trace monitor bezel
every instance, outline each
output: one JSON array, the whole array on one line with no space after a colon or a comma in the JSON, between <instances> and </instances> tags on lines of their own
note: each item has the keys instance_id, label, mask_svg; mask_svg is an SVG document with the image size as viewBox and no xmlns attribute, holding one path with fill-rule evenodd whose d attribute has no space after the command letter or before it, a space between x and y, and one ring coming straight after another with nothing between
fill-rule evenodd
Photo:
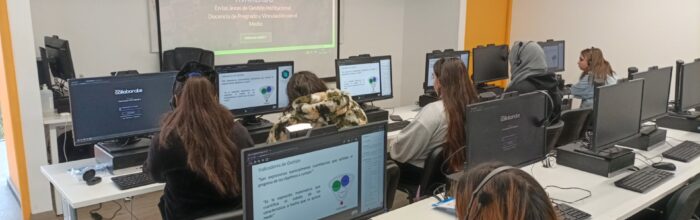
<instances>
[{"instance_id":1,"label":"monitor bezel","mask_svg":"<svg viewBox=\"0 0 700 220\"><path fill-rule=\"evenodd\" d=\"M220 75L222 74L220 70L248 71L255 70L259 70L262 68L271 67L275 67L275 69L279 69L280 66L292 66L291 76L295 75L294 61L277 61L275 62L253 63L238 64L222 65L218 65L214 67L215 71ZM288 106L280 106L278 102L278 107L274 109L270 109L246 112L241 109L228 109L237 118L241 118L246 116L250 116L270 114L275 113L282 112L286 109L292 104L293 100L288 100ZM287 96L286 90L281 95ZM216 85L219 89L219 95L221 90L220 86ZM283 91L278 91L278 96L280 95L279 93ZM279 82L279 78L277 78L277 82Z\"/></svg>"},{"instance_id":2,"label":"monitor bezel","mask_svg":"<svg viewBox=\"0 0 700 220\"><path fill-rule=\"evenodd\" d=\"M673 67L671 66L667 66L669 67L664 67L643 72L631 73L629 76L630 80L632 80L640 78L645 79L645 83L644 87L646 88L647 84L647 82L645 78L639 76L639 75L644 74L648 74L653 71L657 71L661 73L666 74L665 69L668 69L669 80L668 83L668 89L666 92L666 100L669 100L670 94L671 85L673 80ZM669 109L667 104L665 108L665 112L658 114L653 115L647 118L643 118L644 114L643 116L644 100L645 94L643 94L642 99L642 117L640 122L642 123L656 120L657 119L665 116L669 114Z\"/></svg>"},{"instance_id":3,"label":"monitor bezel","mask_svg":"<svg viewBox=\"0 0 700 220\"><path fill-rule=\"evenodd\" d=\"M566 51L566 47L565 42L564 40L558 40L556 41L551 41L537 42L542 48L543 49L547 46L557 46L561 44L561 45L564 49L563 54L561 54L561 59L565 61L561 67L562 68L553 69L549 69L551 68L547 67L546 72L555 72L553 73L561 72L565 71L566 57L565 55Z\"/></svg>"},{"instance_id":4,"label":"monitor bezel","mask_svg":"<svg viewBox=\"0 0 700 220\"><path fill-rule=\"evenodd\" d=\"M477 47L473 49L471 54L472 60L473 69L472 74L472 80L475 85L502 80L509 79L508 65L508 57L509 53L508 49L508 45L502 44L504 45L493 45L482 47ZM477 74L477 70L479 66L475 59L479 56L476 56L478 50L484 50L487 49L500 49L501 51L505 51L505 61L504 61L506 68L503 76L501 76L489 79L476 80Z\"/></svg>"},{"instance_id":5,"label":"monitor bezel","mask_svg":"<svg viewBox=\"0 0 700 220\"><path fill-rule=\"evenodd\" d=\"M381 100L392 99L394 94L393 75L393 63L390 55L383 55L381 56L359 57L354 57L342 59L336 59L335 63L336 75L336 88L342 91L344 90L341 88L340 71L340 65L347 65L378 62L380 65L381 70L381 60L385 60L388 59L390 63L390 77L391 91L389 95L383 96L381 90L381 72L380 75L380 93L375 93L363 95L352 95L351 98L355 101L359 103L376 101Z\"/></svg>"},{"instance_id":6,"label":"monitor bezel","mask_svg":"<svg viewBox=\"0 0 700 220\"><path fill-rule=\"evenodd\" d=\"M681 86L676 88L678 94L676 98L681 111L687 111L691 109L696 108L700 106L700 102L698 103L694 103L688 104L687 96L683 90L686 86L689 87L693 87L695 82L691 82L685 78L689 75L686 71L686 67L690 65L698 65L698 69L700 70L700 60L695 61L690 63L686 63L682 65L682 69L680 71L680 76L676 76L676 80L680 80L679 86L680 84ZM699 72L694 74L700 74Z\"/></svg>"},{"instance_id":7,"label":"monitor bezel","mask_svg":"<svg viewBox=\"0 0 700 220\"><path fill-rule=\"evenodd\" d=\"M263 152L269 152L273 148L305 147L306 148L317 147L321 149L331 147L324 139L339 139L352 136L358 136L376 131L379 129L383 129L384 133L384 143L383 152L388 152L387 151L388 139L387 121L378 121L359 126L341 129L337 132L327 133L312 137L304 137L271 144L265 144L253 148L249 148L241 150L240 166L241 174L241 190L240 194L242 199L243 220L248 219L248 206L252 206L250 205L246 195L249 187L246 180L248 177L246 165L246 158L252 154L260 154ZM356 217L352 219L368 219L383 213L387 211L386 190L383 190L383 207L370 211L364 215ZM383 175L383 185L386 186L387 182L386 175ZM383 156L385 162L388 158L386 153ZM383 163L384 171L386 174L386 163ZM316 145L325 145L320 147Z\"/></svg>"},{"instance_id":8,"label":"monitor bezel","mask_svg":"<svg viewBox=\"0 0 700 220\"><path fill-rule=\"evenodd\" d=\"M73 130L72 134L74 142L74 145L79 146L77 145L95 144L95 143L119 139L119 138L136 137L153 134L160 131L160 125L156 126L155 128L147 129L126 133L113 134L106 136L102 136L96 139L92 139L88 141L81 141L77 137L80 129L75 129L75 123L72 123ZM82 81L97 80L125 80L123 81L130 80L133 78L154 77L162 77L159 75L172 75L172 83L174 83L177 72L173 71L165 71L161 72L149 73L144 74L134 75L129 75L116 77L112 76L95 77L74 79L68 79L69 97L75 97L71 94L74 90L70 89L73 85L73 83ZM74 102L70 101L69 102L70 109L73 109L78 106L73 106ZM75 118L75 114L71 114L71 121L76 122ZM161 115L161 119L164 114L166 114L170 111L168 111Z\"/></svg>"},{"instance_id":9,"label":"monitor bezel","mask_svg":"<svg viewBox=\"0 0 700 220\"><path fill-rule=\"evenodd\" d=\"M592 115L591 119L593 128L592 133L593 134L590 139L590 150L595 151L601 151L610 148L614 147L619 142L639 134L642 126L637 126L635 131L628 135L622 136L618 138L607 143L597 143L596 139L598 127L598 120L597 120L599 113L598 108L599 106L600 90L604 90L618 86L623 86L627 83L636 83L641 81L642 85L642 93L643 93L644 89L644 79L633 79L625 82L620 82L616 84L605 85L596 87L594 93L594 103ZM641 97L642 101L640 102L638 123L636 124L641 124L642 111L643 99L643 94L641 93Z\"/></svg>"},{"instance_id":10,"label":"monitor bezel","mask_svg":"<svg viewBox=\"0 0 700 220\"><path fill-rule=\"evenodd\" d=\"M430 86L428 85L429 79L428 81L430 70L430 65L429 67L430 61L430 59L434 59L436 58L438 59L448 57L456 57L460 59L461 61L461 56L465 54L467 55L467 63L465 63L465 66L468 71L469 67L469 63L471 58L471 54L470 51L464 50L462 51L456 51L438 52L426 53L425 66L424 71L425 69L423 88L426 94L427 93L433 92L435 91L434 86Z\"/></svg>"}]
</instances>

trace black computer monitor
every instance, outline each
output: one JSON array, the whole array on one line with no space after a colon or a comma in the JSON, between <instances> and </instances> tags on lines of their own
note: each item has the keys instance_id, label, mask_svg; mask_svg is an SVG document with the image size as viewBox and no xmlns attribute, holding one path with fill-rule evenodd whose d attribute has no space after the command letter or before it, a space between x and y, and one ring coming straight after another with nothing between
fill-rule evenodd
<instances>
[{"instance_id":1,"label":"black computer monitor","mask_svg":"<svg viewBox=\"0 0 700 220\"><path fill-rule=\"evenodd\" d=\"M641 118L642 100L644 89L644 79L636 79L625 82L620 82L616 84L602 86L595 88L593 115L593 134L589 148L594 152L598 152L613 147L616 143L639 133Z\"/></svg>"},{"instance_id":2,"label":"black computer monitor","mask_svg":"<svg viewBox=\"0 0 700 220\"><path fill-rule=\"evenodd\" d=\"M364 56L358 56L345 59L340 59L336 60L336 68L337 88L350 94L355 101L360 102L366 102L393 98L391 56L376 56L372 57Z\"/></svg>"},{"instance_id":3,"label":"black computer monitor","mask_svg":"<svg viewBox=\"0 0 700 220\"><path fill-rule=\"evenodd\" d=\"M433 66L439 59L449 57L455 57L460 58L467 68L468 70L469 64L469 51L446 51L442 52L434 52L426 54L426 65L424 89L427 92L434 92L434 83L435 79L434 70Z\"/></svg>"},{"instance_id":4,"label":"black computer monitor","mask_svg":"<svg viewBox=\"0 0 700 220\"><path fill-rule=\"evenodd\" d=\"M39 85L46 85L48 90L52 88L52 86L51 75L49 66L49 62L46 53L46 49L40 46L39 50L40 56L37 61L37 69L38 73Z\"/></svg>"},{"instance_id":5,"label":"black computer monitor","mask_svg":"<svg viewBox=\"0 0 700 220\"><path fill-rule=\"evenodd\" d=\"M472 168L482 163L492 161L499 161L512 166L522 166L543 159L547 153L546 144L546 131L545 122L547 118L546 106L550 104L545 94L538 92L534 92L513 97L482 102L468 106L466 117L466 129L467 145L465 150L467 159L465 169Z\"/></svg>"},{"instance_id":6,"label":"black computer monitor","mask_svg":"<svg viewBox=\"0 0 700 220\"><path fill-rule=\"evenodd\" d=\"M55 35L51 37L47 36L44 39L47 58L51 72L53 76L65 80L71 79L75 78L75 74L72 60L70 48L69 44L67 40L60 39L58 36Z\"/></svg>"},{"instance_id":7,"label":"black computer monitor","mask_svg":"<svg viewBox=\"0 0 700 220\"><path fill-rule=\"evenodd\" d=\"M641 120L642 122L651 121L667 114L668 110L668 104L672 74L672 67L659 68L652 68L645 72L631 73L629 79L644 79L644 91L643 91Z\"/></svg>"},{"instance_id":8,"label":"black computer monitor","mask_svg":"<svg viewBox=\"0 0 700 220\"><path fill-rule=\"evenodd\" d=\"M675 96L676 102L674 111L678 113L684 113L693 108L700 106L700 86L697 85L700 81L700 59L696 59L694 62L690 63L683 64L682 62L677 64L676 87L676 92Z\"/></svg>"},{"instance_id":9,"label":"black computer monitor","mask_svg":"<svg viewBox=\"0 0 700 220\"><path fill-rule=\"evenodd\" d=\"M549 40L544 42L538 42L544 51L547 65L547 72L561 72L565 70L565 40L557 41Z\"/></svg>"},{"instance_id":10,"label":"black computer monitor","mask_svg":"<svg viewBox=\"0 0 700 220\"><path fill-rule=\"evenodd\" d=\"M242 186L244 220L264 219L268 220L285 219L365 219L386 210L385 189L386 121L382 121L348 129L333 133L293 140L263 147L249 148L242 151L243 188Z\"/></svg>"},{"instance_id":11,"label":"black computer monitor","mask_svg":"<svg viewBox=\"0 0 700 220\"><path fill-rule=\"evenodd\" d=\"M499 46L490 45L488 46L474 48L472 53L473 59L473 80L475 84L479 84L498 80L507 79L509 78L508 71L508 45L497 45Z\"/></svg>"},{"instance_id":12,"label":"black computer monitor","mask_svg":"<svg viewBox=\"0 0 700 220\"><path fill-rule=\"evenodd\" d=\"M171 110L169 103L172 95L172 86L177 72L165 72L118 77L102 77L73 79L69 80L70 103L72 115L74 141L75 145L89 144L104 141L150 134L158 131L162 115Z\"/></svg>"},{"instance_id":13,"label":"black computer monitor","mask_svg":"<svg viewBox=\"0 0 700 220\"><path fill-rule=\"evenodd\" d=\"M288 83L294 71L294 63L290 61L282 62L267 62L217 66L215 68L219 75L219 102L230 110L235 116L250 116L259 115L283 111L290 103L286 92Z\"/></svg>"}]
</instances>

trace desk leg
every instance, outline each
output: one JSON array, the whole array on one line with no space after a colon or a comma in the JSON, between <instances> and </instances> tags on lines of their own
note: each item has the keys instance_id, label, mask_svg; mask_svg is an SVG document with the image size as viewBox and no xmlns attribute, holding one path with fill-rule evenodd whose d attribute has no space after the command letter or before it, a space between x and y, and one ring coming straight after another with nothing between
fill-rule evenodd
<instances>
[{"instance_id":1,"label":"desk leg","mask_svg":"<svg viewBox=\"0 0 700 220\"><path fill-rule=\"evenodd\" d=\"M57 128L58 126L53 125L49 125L49 144L50 152L51 164L57 164L59 163L57 134ZM62 207L62 199L61 195L54 190L53 193L54 197L55 209L57 215L59 215L63 214L63 210L58 207Z\"/></svg>"},{"instance_id":2,"label":"desk leg","mask_svg":"<svg viewBox=\"0 0 700 220\"><path fill-rule=\"evenodd\" d=\"M78 218L77 213L77 209L73 208L67 201L63 201L63 212L64 220L77 220Z\"/></svg>"}]
</instances>

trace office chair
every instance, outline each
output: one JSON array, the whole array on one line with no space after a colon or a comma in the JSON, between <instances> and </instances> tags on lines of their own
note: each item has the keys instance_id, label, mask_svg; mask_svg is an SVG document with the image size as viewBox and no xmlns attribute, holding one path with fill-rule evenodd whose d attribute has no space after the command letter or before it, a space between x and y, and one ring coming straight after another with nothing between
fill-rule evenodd
<instances>
[{"instance_id":1,"label":"office chair","mask_svg":"<svg viewBox=\"0 0 700 220\"><path fill-rule=\"evenodd\" d=\"M240 207L235 210L216 214L200 218L197 218L197 220L242 220L243 218L243 211Z\"/></svg>"},{"instance_id":2,"label":"office chair","mask_svg":"<svg viewBox=\"0 0 700 220\"><path fill-rule=\"evenodd\" d=\"M700 203L700 182L693 182L674 193L667 204L664 213L664 219L669 220L684 220L691 219L695 213L697 208Z\"/></svg>"},{"instance_id":3,"label":"office chair","mask_svg":"<svg viewBox=\"0 0 700 220\"><path fill-rule=\"evenodd\" d=\"M214 53L211 51L198 48L186 47L179 47L172 50L168 50L163 52L163 62L161 67L161 71L177 71L186 63L192 61L196 61L209 66L214 66Z\"/></svg>"},{"instance_id":4,"label":"office chair","mask_svg":"<svg viewBox=\"0 0 700 220\"><path fill-rule=\"evenodd\" d=\"M395 162L391 160L387 160L385 178L386 197L385 199L387 206L387 210L391 210L393 206L396 190L397 190L400 177L400 168Z\"/></svg>"},{"instance_id":5,"label":"office chair","mask_svg":"<svg viewBox=\"0 0 700 220\"><path fill-rule=\"evenodd\" d=\"M443 149L442 145L431 150L427 158L425 159L422 173L416 175L420 176L417 181L413 180L408 180L405 178L400 179L398 185L398 189L408 194L408 198L409 202L413 203L417 197L422 197L428 195L432 195L434 189L446 182L446 178L441 170L441 166L444 160Z\"/></svg>"},{"instance_id":6,"label":"office chair","mask_svg":"<svg viewBox=\"0 0 700 220\"><path fill-rule=\"evenodd\" d=\"M555 149L557 142L561 135L565 124L565 122L560 120L559 122L553 125L548 126L546 129L546 142L547 152L549 152Z\"/></svg>"},{"instance_id":7,"label":"office chair","mask_svg":"<svg viewBox=\"0 0 700 220\"><path fill-rule=\"evenodd\" d=\"M588 119L592 112L592 109L588 108L583 109L567 110L562 112L561 119L564 123L562 131L557 141L556 142L555 146L560 146L568 144L581 139L583 133L587 126Z\"/></svg>"}]
</instances>

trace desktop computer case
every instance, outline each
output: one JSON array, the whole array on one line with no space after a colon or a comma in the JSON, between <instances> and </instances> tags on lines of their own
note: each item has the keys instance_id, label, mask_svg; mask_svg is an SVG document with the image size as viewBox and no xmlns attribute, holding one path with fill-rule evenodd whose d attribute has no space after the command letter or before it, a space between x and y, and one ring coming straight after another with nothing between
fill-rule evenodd
<instances>
[{"instance_id":1,"label":"desktop computer case","mask_svg":"<svg viewBox=\"0 0 700 220\"><path fill-rule=\"evenodd\" d=\"M117 175L122 174L129 173L128 168L137 167L141 167L146 160L148 156L149 147L128 150L117 152L110 152L101 147L99 143L94 145L95 158L98 164L104 163L108 164L108 169L112 174Z\"/></svg>"},{"instance_id":2,"label":"desktop computer case","mask_svg":"<svg viewBox=\"0 0 700 220\"><path fill-rule=\"evenodd\" d=\"M661 127L669 128L678 130L682 130L691 132L700 133L700 120L696 119L688 119L688 118L669 115L670 116L663 117L656 120L656 124Z\"/></svg>"},{"instance_id":3,"label":"desktop computer case","mask_svg":"<svg viewBox=\"0 0 700 220\"><path fill-rule=\"evenodd\" d=\"M608 159L579 152L575 150L581 147L579 142L561 146L557 151L557 164L558 164L576 169L591 173L606 177L610 177L634 165L635 156L634 153L630 152L612 159Z\"/></svg>"},{"instance_id":4,"label":"desktop computer case","mask_svg":"<svg viewBox=\"0 0 700 220\"><path fill-rule=\"evenodd\" d=\"M617 145L633 148L642 150L646 151L652 149L657 146L658 143L664 142L666 138L667 130L661 129L657 129L648 135L643 135L639 134L633 138L620 143Z\"/></svg>"}]
</instances>

